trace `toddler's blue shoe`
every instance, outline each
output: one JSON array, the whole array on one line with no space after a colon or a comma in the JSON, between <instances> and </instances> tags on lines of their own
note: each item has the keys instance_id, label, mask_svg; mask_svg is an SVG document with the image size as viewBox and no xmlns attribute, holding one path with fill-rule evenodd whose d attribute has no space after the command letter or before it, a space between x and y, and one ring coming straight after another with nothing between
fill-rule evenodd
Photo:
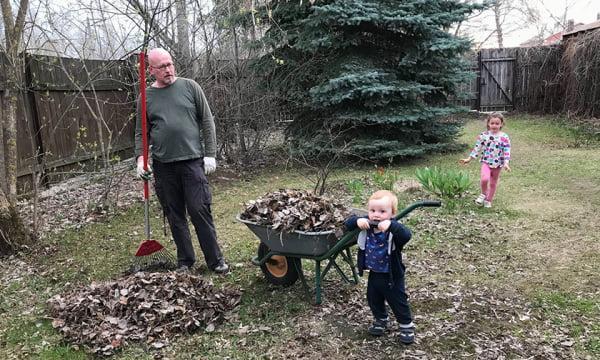
<instances>
[{"instance_id":1,"label":"toddler's blue shoe","mask_svg":"<svg viewBox=\"0 0 600 360\"><path fill-rule=\"evenodd\" d=\"M388 320L386 319L376 319L369 329L368 328L368 333L373 336L382 336L385 332L387 329L387 324Z\"/></svg>"}]
</instances>

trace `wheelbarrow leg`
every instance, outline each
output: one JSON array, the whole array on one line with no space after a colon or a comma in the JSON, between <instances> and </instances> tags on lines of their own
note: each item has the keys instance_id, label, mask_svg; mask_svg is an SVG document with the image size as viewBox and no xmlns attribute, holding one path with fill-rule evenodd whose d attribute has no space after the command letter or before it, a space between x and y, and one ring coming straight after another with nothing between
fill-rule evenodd
<instances>
[{"instance_id":1,"label":"wheelbarrow leg","mask_svg":"<svg viewBox=\"0 0 600 360\"><path fill-rule=\"evenodd\" d=\"M353 277L354 282L352 283L357 284L359 280L355 265L352 259L352 256L350 248L346 248L345 251L345 255L342 251L342 256L346 262L347 262L351 269Z\"/></svg>"},{"instance_id":2,"label":"wheelbarrow leg","mask_svg":"<svg viewBox=\"0 0 600 360\"><path fill-rule=\"evenodd\" d=\"M333 267L339 274L345 282L352 284L358 284L358 277L352 257L350 248L346 248L346 249L328 259L328 263L322 273L322 278L324 279L329 270ZM346 274L340 267L336 261L338 256L339 254L342 260L348 264L352 272L353 279L350 279Z\"/></svg>"},{"instance_id":3,"label":"wheelbarrow leg","mask_svg":"<svg viewBox=\"0 0 600 360\"><path fill-rule=\"evenodd\" d=\"M316 259L315 272L315 283L316 287L315 291L316 293L316 297L315 301L316 305L320 305L322 301L321 296L321 268L320 261Z\"/></svg>"},{"instance_id":4,"label":"wheelbarrow leg","mask_svg":"<svg viewBox=\"0 0 600 360\"><path fill-rule=\"evenodd\" d=\"M298 266L297 262L293 262L294 266L295 266L300 279L306 296L308 301L311 299L310 290L306 281L302 268Z\"/></svg>"}]
</instances>

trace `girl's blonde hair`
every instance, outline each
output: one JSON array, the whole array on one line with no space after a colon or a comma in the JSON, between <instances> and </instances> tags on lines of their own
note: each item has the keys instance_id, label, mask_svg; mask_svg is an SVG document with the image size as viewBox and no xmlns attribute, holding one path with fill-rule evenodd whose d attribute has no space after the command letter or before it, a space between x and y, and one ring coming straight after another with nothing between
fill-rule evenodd
<instances>
[{"instance_id":1,"label":"girl's blonde hair","mask_svg":"<svg viewBox=\"0 0 600 360\"><path fill-rule=\"evenodd\" d=\"M504 116L500 113L498 112L495 112L488 114L486 118L486 127L489 131L489 123L491 119L495 118L500 119L501 123L500 130L504 126L505 122Z\"/></svg>"},{"instance_id":2,"label":"girl's blonde hair","mask_svg":"<svg viewBox=\"0 0 600 360\"><path fill-rule=\"evenodd\" d=\"M392 207L392 213L394 216L397 212L398 206L398 199L396 195L392 192L387 190L379 190L374 193L370 196L369 201L374 200L378 200L382 199L387 198L389 199Z\"/></svg>"}]
</instances>

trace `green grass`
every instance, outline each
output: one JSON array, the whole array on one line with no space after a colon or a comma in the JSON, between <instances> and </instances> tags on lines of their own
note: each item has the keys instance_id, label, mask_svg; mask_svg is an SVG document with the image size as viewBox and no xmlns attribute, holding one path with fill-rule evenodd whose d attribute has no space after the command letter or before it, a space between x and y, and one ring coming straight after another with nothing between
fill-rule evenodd
<instances>
[{"instance_id":1,"label":"green grass","mask_svg":"<svg viewBox=\"0 0 600 360\"><path fill-rule=\"evenodd\" d=\"M388 356L397 356L399 351L422 351L433 357L474 357L476 348L470 337L480 334L498 337L508 333L525 340L535 331L551 339L562 326L576 344L567 350L572 357L600 356L600 301L596 292L600 285L596 264L600 263L600 240L595 219L600 208L600 145L555 120L530 116L508 116L505 130L511 137L513 148L512 173L503 172L493 209L475 207L472 200L478 193L479 166L475 163L462 167L457 160L466 155L476 136L484 127L484 121L468 121L459 141L466 144L462 153L441 154L389 167L400 179L415 179L415 169L426 166L467 171L475 182L466 197L445 200L441 209L421 209L404 219L415 235L405 249L409 272L407 279L409 290L415 291L413 310L420 318L419 332L423 337L428 331L434 335L409 349L399 348L391 336L378 343L364 335L363 326L371 320L367 316L357 328L349 310L365 309L364 284L356 289L340 287L335 274L325 286L325 302L321 308L307 303L300 283L281 290L266 283L259 269L249 261L256 254L258 239L243 225L234 220L246 202L279 188L312 189L308 169L272 167L243 179L215 185L213 211L220 243L233 272L223 278L207 272L196 243L201 276L209 278L218 286L229 285L242 289L243 296L234 321L221 325L216 332L179 336L161 354L170 358L235 359L258 359L292 354L291 349L328 353L331 358L369 358L379 346ZM133 253L143 238L142 207L136 206L103 222L51 236L32 252L21 257L26 264L22 275L16 265L15 279L0 284L0 358L72 359L89 358L85 352L66 343L52 327L45 303L50 296L98 281L117 279L131 262ZM449 334L439 329L442 323L456 320L456 314L447 311L453 304L453 293L460 293L478 303L478 297L505 297L515 300L515 311L532 311L531 320L501 322L488 313L481 313L481 318L472 318ZM362 208L373 186L373 166L354 166L335 170L331 175L329 194ZM150 359L153 355L141 344L133 344L113 357L120 359ZM174 252L174 246L162 233L162 218L154 202L151 223L154 237ZM398 194L401 208L414 201L435 196L421 192ZM351 180L365 185L360 191L346 188ZM504 350L510 359L522 356L508 346ZM465 300L466 310L477 316L479 309ZM303 261L308 277L312 276L313 262ZM339 354L330 352L330 344L336 344ZM0 275L8 276L7 271L0 269ZM498 311L510 311L499 305Z\"/></svg>"},{"instance_id":2,"label":"green grass","mask_svg":"<svg viewBox=\"0 0 600 360\"><path fill-rule=\"evenodd\" d=\"M600 308L598 305L598 300L587 298L580 298L568 293L554 292L543 292L536 296L537 305L546 311L567 310L579 313L582 315L592 315L590 316L600 315Z\"/></svg>"},{"instance_id":3,"label":"green grass","mask_svg":"<svg viewBox=\"0 0 600 360\"><path fill-rule=\"evenodd\" d=\"M560 292L540 292L535 297L534 304L542 310L552 322L568 330L569 334L574 338L584 338L585 340L578 345L581 350L596 355L600 355L600 326L597 321L600 317L600 298L596 295L585 297L570 293ZM583 322L579 319L586 319Z\"/></svg>"}]
</instances>

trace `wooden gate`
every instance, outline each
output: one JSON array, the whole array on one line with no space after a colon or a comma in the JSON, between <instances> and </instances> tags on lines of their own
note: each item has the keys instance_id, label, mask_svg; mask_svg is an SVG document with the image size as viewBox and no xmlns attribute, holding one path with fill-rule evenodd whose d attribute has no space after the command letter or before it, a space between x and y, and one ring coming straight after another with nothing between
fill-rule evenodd
<instances>
[{"instance_id":1,"label":"wooden gate","mask_svg":"<svg viewBox=\"0 0 600 360\"><path fill-rule=\"evenodd\" d=\"M515 97L514 99L515 87L516 53L517 49L512 48L506 49L484 49L479 52L478 57L478 65L479 70L478 75L478 110L483 112L496 111L506 111L513 110L515 106Z\"/></svg>"}]
</instances>

